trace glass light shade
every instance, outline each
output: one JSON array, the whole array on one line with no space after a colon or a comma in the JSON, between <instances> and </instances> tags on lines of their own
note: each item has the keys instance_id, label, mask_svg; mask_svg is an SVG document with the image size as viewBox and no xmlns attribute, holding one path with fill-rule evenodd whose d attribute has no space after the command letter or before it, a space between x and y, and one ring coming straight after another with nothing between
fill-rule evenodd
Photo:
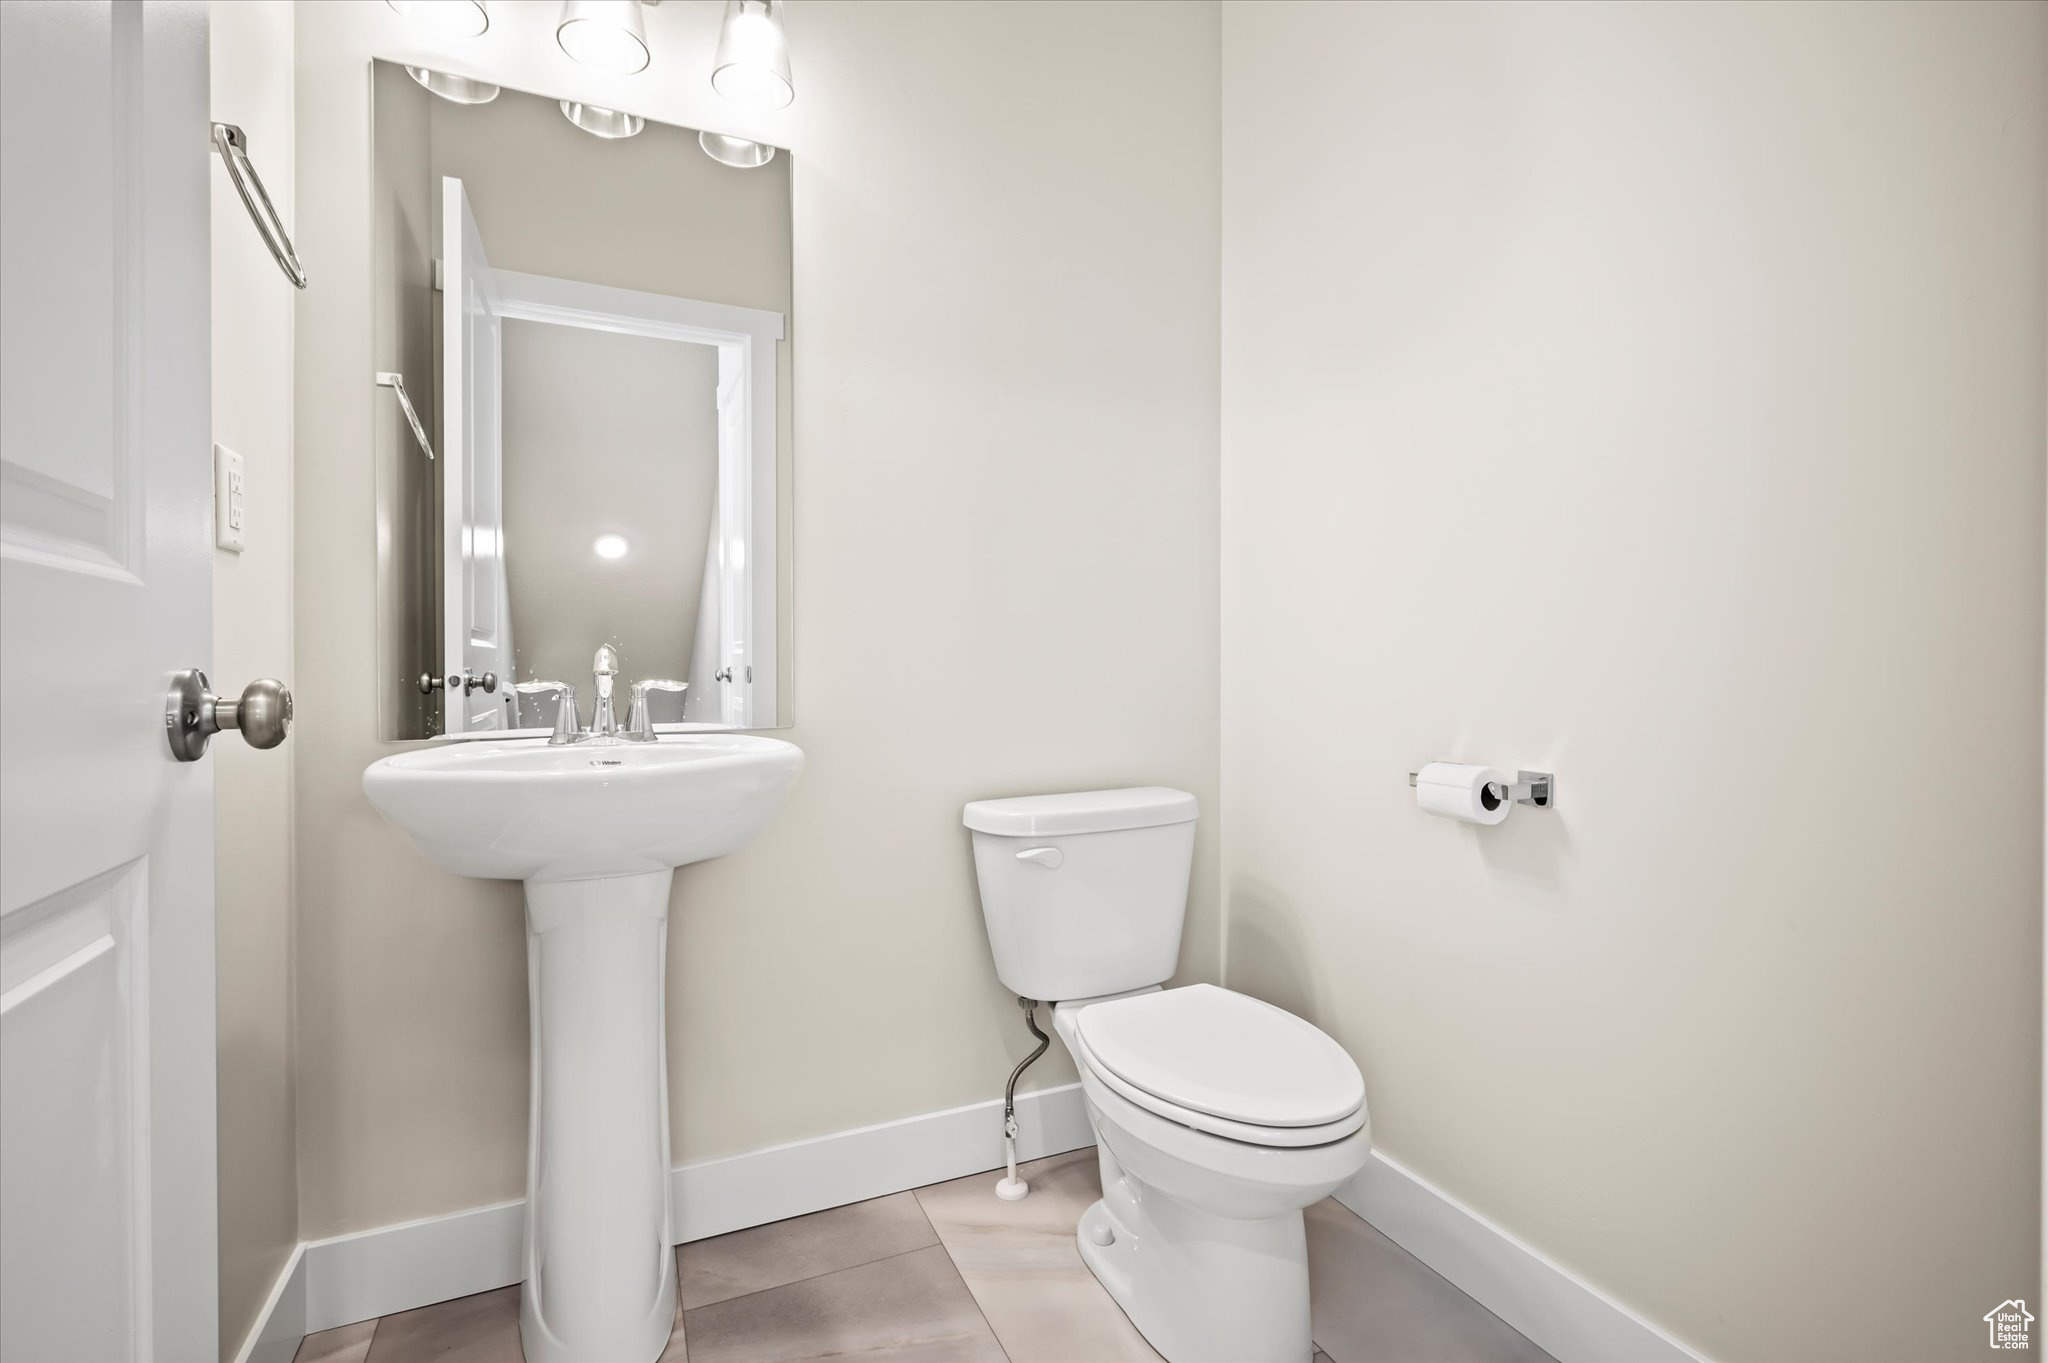
<instances>
[{"instance_id":1,"label":"glass light shade","mask_svg":"<svg viewBox=\"0 0 2048 1363\"><path fill-rule=\"evenodd\" d=\"M596 136L609 140L628 138L638 134L644 128L644 119L640 116L598 106L564 100L558 103L565 117L574 125Z\"/></svg>"},{"instance_id":2,"label":"glass light shade","mask_svg":"<svg viewBox=\"0 0 2048 1363\"><path fill-rule=\"evenodd\" d=\"M501 88L495 84L421 67L406 66L407 74L420 85L435 95L454 103L470 105L487 104L499 96Z\"/></svg>"},{"instance_id":3,"label":"glass light shade","mask_svg":"<svg viewBox=\"0 0 2048 1363\"><path fill-rule=\"evenodd\" d=\"M440 32L456 36L478 36L489 28L489 14L484 0L386 0L387 5L398 14Z\"/></svg>"},{"instance_id":4,"label":"glass light shade","mask_svg":"<svg viewBox=\"0 0 2048 1363\"><path fill-rule=\"evenodd\" d=\"M577 62L613 74L634 74L648 67L651 57L644 30L640 0L566 0L556 34L559 47Z\"/></svg>"},{"instance_id":5,"label":"glass light shade","mask_svg":"<svg viewBox=\"0 0 2048 1363\"><path fill-rule=\"evenodd\" d=\"M777 150L774 146L728 135L705 131L699 134L700 147L712 159L730 167L749 169L763 166L773 159Z\"/></svg>"},{"instance_id":6,"label":"glass light shade","mask_svg":"<svg viewBox=\"0 0 2048 1363\"><path fill-rule=\"evenodd\" d=\"M759 111L779 109L791 104L794 96L786 39L779 14L771 0L728 0L711 78L712 87L723 97L741 108Z\"/></svg>"}]
</instances>

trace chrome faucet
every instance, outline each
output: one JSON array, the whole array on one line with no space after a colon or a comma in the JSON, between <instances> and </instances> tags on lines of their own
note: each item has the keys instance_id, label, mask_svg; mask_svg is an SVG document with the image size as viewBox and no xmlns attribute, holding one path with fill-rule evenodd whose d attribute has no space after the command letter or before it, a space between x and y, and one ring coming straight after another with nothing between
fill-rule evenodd
<instances>
[{"instance_id":1,"label":"chrome faucet","mask_svg":"<svg viewBox=\"0 0 2048 1363\"><path fill-rule=\"evenodd\" d=\"M656 679L633 684L631 716L623 729L617 719L614 706L615 679L619 676L620 657L608 643L599 647L592 662L596 695L589 729L579 730L574 688L558 681L534 681L515 684L513 691L524 696L555 691L560 696L554 729L548 741L553 746L592 741L653 741L654 735L649 716L647 697L648 690L684 690L687 684Z\"/></svg>"},{"instance_id":2,"label":"chrome faucet","mask_svg":"<svg viewBox=\"0 0 2048 1363\"><path fill-rule=\"evenodd\" d=\"M614 680L619 674L619 656L609 644L603 644L597 650L593 663L596 696L591 723L587 736L591 738L618 738L620 731L613 704Z\"/></svg>"}]
</instances>

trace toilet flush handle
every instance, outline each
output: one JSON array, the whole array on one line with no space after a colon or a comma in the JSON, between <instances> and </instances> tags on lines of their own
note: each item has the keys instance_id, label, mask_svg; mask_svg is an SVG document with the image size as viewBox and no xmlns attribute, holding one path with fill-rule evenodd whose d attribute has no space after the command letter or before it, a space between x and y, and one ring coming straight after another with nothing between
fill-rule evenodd
<instances>
[{"instance_id":1,"label":"toilet flush handle","mask_svg":"<svg viewBox=\"0 0 2048 1363\"><path fill-rule=\"evenodd\" d=\"M1064 858L1060 848L1049 846L1043 846L1026 849L1016 854L1017 860L1038 865L1048 869L1055 869L1062 865Z\"/></svg>"}]
</instances>

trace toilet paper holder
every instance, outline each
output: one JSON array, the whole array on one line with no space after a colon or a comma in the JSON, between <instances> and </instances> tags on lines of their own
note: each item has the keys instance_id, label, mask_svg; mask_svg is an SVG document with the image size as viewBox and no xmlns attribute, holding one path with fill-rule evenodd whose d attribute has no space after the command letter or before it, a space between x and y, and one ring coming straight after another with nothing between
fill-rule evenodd
<instances>
[{"instance_id":1,"label":"toilet paper holder","mask_svg":"<svg viewBox=\"0 0 2048 1363\"><path fill-rule=\"evenodd\" d=\"M1493 783L1501 799L1525 804L1539 808L1550 808L1555 800L1555 778L1553 773L1518 770L1515 781L1507 784ZM1408 774L1408 783L1411 788L1417 786L1419 771L1411 770Z\"/></svg>"}]
</instances>

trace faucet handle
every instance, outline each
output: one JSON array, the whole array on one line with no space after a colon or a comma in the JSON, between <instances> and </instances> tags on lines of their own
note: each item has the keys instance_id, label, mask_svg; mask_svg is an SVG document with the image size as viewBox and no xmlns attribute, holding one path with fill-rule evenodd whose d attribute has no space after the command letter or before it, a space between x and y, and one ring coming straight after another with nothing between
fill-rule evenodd
<instances>
[{"instance_id":1,"label":"faucet handle","mask_svg":"<svg viewBox=\"0 0 2048 1363\"><path fill-rule=\"evenodd\" d=\"M688 683L665 679L642 679L631 685L631 702L625 739L638 742L654 742L656 738L651 717L651 708L647 693L652 690L681 693L687 689Z\"/></svg>"},{"instance_id":2,"label":"faucet handle","mask_svg":"<svg viewBox=\"0 0 2048 1363\"><path fill-rule=\"evenodd\" d=\"M578 713L574 687L568 683L550 680L536 680L514 684L511 689L523 696L557 691L560 696L554 729L548 741L551 746L569 744L578 740Z\"/></svg>"}]
</instances>

